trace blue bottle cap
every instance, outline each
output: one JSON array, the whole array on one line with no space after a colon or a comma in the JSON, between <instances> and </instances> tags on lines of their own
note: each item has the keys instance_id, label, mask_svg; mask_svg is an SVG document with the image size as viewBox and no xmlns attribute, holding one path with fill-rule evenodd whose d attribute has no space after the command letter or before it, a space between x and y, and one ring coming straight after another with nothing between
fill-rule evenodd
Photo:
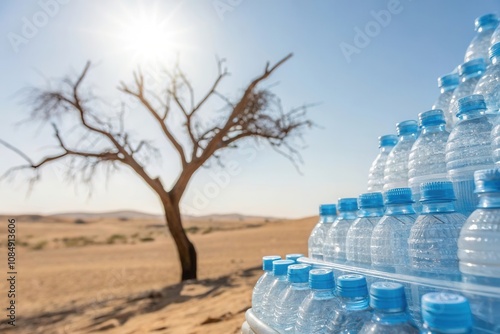
<instances>
[{"instance_id":1,"label":"blue bottle cap","mask_svg":"<svg viewBox=\"0 0 500 334\"><path fill-rule=\"evenodd\" d=\"M485 71L486 67L486 63L484 59L485 58L478 58L465 62L458 66L458 72L461 77L465 75L473 74L473 73Z\"/></svg>"},{"instance_id":2,"label":"blue bottle cap","mask_svg":"<svg viewBox=\"0 0 500 334\"><path fill-rule=\"evenodd\" d=\"M311 289L334 289L334 278L333 271L328 269L314 269L309 271L309 284Z\"/></svg>"},{"instance_id":3,"label":"blue bottle cap","mask_svg":"<svg viewBox=\"0 0 500 334\"><path fill-rule=\"evenodd\" d=\"M351 274L349 275L343 275L337 278L337 284L336 288L339 295L343 297L363 297L368 295L367 285L365 277L361 275L355 274Z\"/></svg>"},{"instance_id":4,"label":"blue bottle cap","mask_svg":"<svg viewBox=\"0 0 500 334\"><path fill-rule=\"evenodd\" d=\"M437 293L428 293L423 296L421 305L423 322L429 327L433 329L443 330L462 329L468 329L472 328L472 317L469 303L465 297L456 294L439 292Z\"/></svg>"},{"instance_id":5,"label":"blue bottle cap","mask_svg":"<svg viewBox=\"0 0 500 334\"><path fill-rule=\"evenodd\" d=\"M288 267L287 276L287 280L292 283L306 283L308 282L309 274L311 267L310 265L302 264L293 264Z\"/></svg>"},{"instance_id":6,"label":"blue bottle cap","mask_svg":"<svg viewBox=\"0 0 500 334\"><path fill-rule=\"evenodd\" d=\"M499 19L496 14L490 13L481 16L475 19L475 30L477 31L479 28L484 27L491 26L492 30L493 29L498 25L499 21Z\"/></svg>"},{"instance_id":7,"label":"blue bottle cap","mask_svg":"<svg viewBox=\"0 0 500 334\"><path fill-rule=\"evenodd\" d=\"M500 192L500 168L496 168L492 169L488 169L480 170L474 172L475 193L477 193Z\"/></svg>"},{"instance_id":8,"label":"blue bottle cap","mask_svg":"<svg viewBox=\"0 0 500 334\"><path fill-rule=\"evenodd\" d=\"M477 94L473 94L475 95L470 95L462 98L458 100L458 112L456 113L457 117L461 115L466 114L472 111L481 110L486 110L486 103L485 103L483 95Z\"/></svg>"},{"instance_id":9,"label":"blue bottle cap","mask_svg":"<svg viewBox=\"0 0 500 334\"><path fill-rule=\"evenodd\" d=\"M303 257L304 257L304 254L296 253L292 254L288 254L284 257L288 260L291 260L295 262L296 264L298 259L298 258Z\"/></svg>"},{"instance_id":10,"label":"blue bottle cap","mask_svg":"<svg viewBox=\"0 0 500 334\"><path fill-rule=\"evenodd\" d=\"M404 289L403 285L398 283L388 282L376 282L370 285L370 305L372 308L389 310L390 309L406 309L406 303Z\"/></svg>"},{"instance_id":11,"label":"blue bottle cap","mask_svg":"<svg viewBox=\"0 0 500 334\"><path fill-rule=\"evenodd\" d=\"M321 204L319 208L319 212L321 216L336 215L337 213L336 204Z\"/></svg>"},{"instance_id":12,"label":"blue bottle cap","mask_svg":"<svg viewBox=\"0 0 500 334\"><path fill-rule=\"evenodd\" d=\"M498 42L491 46L490 45L489 52L489 58L492 59L494 57L496 57L500 56L500 42Z\"/></svg>"},{"instance_id":13,"label":"blue bottle cap","mask_svg":"<svg viewBox=\"0 0 500 334\"><path fill-rule=\"evenodd\" d=\"M380 208L384 207L383 201L383 197L381 192L372 192L370 193L364 193L359 196L358 200L358 204L359 208Z\"/></svg>"},{"instance_id":14,"label":"blue bottle cap","mask_svg":"<svg viewBox=\"0 0 500 334\"><path fill-rule=\"evenodd\" d=\"M437 181L435 182L428 182L420 184L421 197L420 202L430 202L437 201L435 202L446 201L450 201L457 200L454 193L453 186L452 182L448 181Z\"/></svg>"},{"instance_id":15,"label":"blue bottle cap","mask_svg":"<svg viewBox=\"0 0 500 334\"><path fill-rule=\"evenodd\" d=\"M435 110L431 110L423 112L418 115L421 127L441 125L446 123L444 115L442 110L440 109L433 109Z\"/></svg>"},{"instance_id":16,"label":"blue bottle cap","mask_svg":"<svg viewBox=\"0 0 500 334\"><path fill-rule=\"evenodd\" d=\"M277 260L281 260L281 256L275 255L271 255L269 256L263 256L262 263L263 261L263 270L268 271L272 271L273 269L273 262Z\"/></svg>"},{"instance_id":17,"label":"blue bottle cap","mask_svg":"<svg viewBox=\"0 0 500 334\"><path fill-rule=\"evenodd\" d=\"M393 188L385 192L385 204L387 205L402 204L409 204L414 203L414 202L412 198L412 193L410 188Z\"/></svg>"},{"instance_id":18,"label":"blue bottle cap","mask_svg":"<svg viewBox=\"0 0 500 334\"><path fill-rule=\"evenodd\" d=\"M357 211L358 209L358 207L357 198L340 198L338 201L338 209L340 212L351 211Z\"/></svg>"},{"instance_id":19,"label":"blue bottle cap","mask_svg":"<svg viewBox=\"0 0 500 334\"><path fill-rule=\"evenodd\" d=\"M295 264L295 262L291 260L277 260L273 262L273 274L276 276L287 275L287 270L288 266Z\"/></svg>"},{"instance_id":20,"label":"blue bottle cap","mask_svg":"<svg viewBox=\"0 0 500 334\"><path fill-rule=\"evenodd\" d=\"M384 135L379 137L379 147L384 147L395 146L397 143L398 139L396 135L390 134L388 135Z\"/></svg>"},{"instance_id":21,"label":"blue bottle cap","mask_svg":"<svg viewBox=\"0 0 500 334\"><path fill-rule=\"evenodd\" d=\"M413 120L408 120L396 124L397 132L399 136L413 134L417 134L418 132L418 125L417 121Z\"/></svg>"},{"instance_id":22,"label":"blue bottle cap","mask_svg":"<svg viewBox=\"0 0 500 334\"><path fill-rule=\"evenodd\" d=\"M458 86L459 82L459 75L456 73L451 73L442 76L438 78L438 87L442 87L446 88L450 87L454 87Z\"/></svg>"}]
</instances>

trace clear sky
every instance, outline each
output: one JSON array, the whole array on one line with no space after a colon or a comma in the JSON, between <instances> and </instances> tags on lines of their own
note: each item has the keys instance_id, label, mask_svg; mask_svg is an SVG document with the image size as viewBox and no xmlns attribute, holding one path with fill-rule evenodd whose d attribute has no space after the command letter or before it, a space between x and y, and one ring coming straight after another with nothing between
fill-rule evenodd
<instances>
[{"instance_id":1,"label":"clear sky","mask_svg":"<svg viewBox=\"0 0 500 334\"><path fill-rule=\"evenodd\" d=\"M267 61L275 62L290 52L295 54L268 82L287 108L307 103L320 103L309 111L310 118L321 126L306 133L300 175L289 161L268 148L255 148L252 143L246 144L245 150L230 152L222 160L238 165L237 172L222 178L220 166L200 170L193 179L182 203L182 211L189 214L234 213L288 217L298 217L315 214L319 203L336 202L339 197L354 197L365 191L369 166L378 152L377 136L395 132L395 123L408 119L415 119L418 113L429 109L439 94L436 78L451 71L462 62L467 46L474 35L474 19L481 14L500 11L499 1L430 0L372 1L243 0L139 1L56 0L21 1L0 1L0 67L0 138L9 141L36 159L55 151L50 127L31 123L17 124L29 116L30 108L20 103L19 90L30 85L44 86L47 79L77 74L89 59L94 65L87 83L113 107L124 97L115 89L121 80L130 81L132 71L140 65L151 77L151 85L160 85L155 79L159 64L155 59L162 58L161 66L170 68L177 57L200 95L216 74L215 56L226 58L231 76L222 87L222 92L235 97L251 79L262 71ZM103 174L97 174L90 198L86 187L67 183L63 174L64 162L46 167L41 178L29 196L26 183L27 173L20 173L13 181L0 183L0 213L44 213L76 211L138 210L159 213L161 208L153 192L137 177L124 167L106 182ZM179 168L179 163L173 150L165 146L154 124L142 117L142 111L131 108L126 125L138 134L143 133L162 147L162 162L150 168L151 173L160 175L166 185L173 181ZM10 151L0 146L0 173L23 161ZM368 31L369 36L360 36L359 31Z\"/></svg>"}]
</instances>

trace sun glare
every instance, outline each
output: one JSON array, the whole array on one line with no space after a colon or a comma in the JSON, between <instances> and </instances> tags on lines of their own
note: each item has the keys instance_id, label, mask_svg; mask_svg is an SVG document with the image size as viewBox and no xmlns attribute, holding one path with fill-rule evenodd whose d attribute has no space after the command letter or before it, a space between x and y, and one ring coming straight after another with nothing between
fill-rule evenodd
<instances>
[{"instance_id":1,"label":"sun glare","mask_svg":"<svg viewBox=\"0 0 500 334\"><path fill-rule=\"evenodd\" d=\"M130 12L121 19L119 25L119 32L118 32L120 47L123 50L137 62L141 63L160 60L177 53L184 46L180 37L183 31L174 25L167 15L160 17L161 10L147 10L142 8L137 12Z\"/></svg>"}]
</instances>

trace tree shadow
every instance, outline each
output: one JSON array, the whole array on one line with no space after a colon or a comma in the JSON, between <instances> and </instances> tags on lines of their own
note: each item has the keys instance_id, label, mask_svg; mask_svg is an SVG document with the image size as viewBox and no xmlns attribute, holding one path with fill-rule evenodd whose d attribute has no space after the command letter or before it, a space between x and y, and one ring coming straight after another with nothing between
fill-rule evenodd
<instances>
[{"instance_id":1,"label":"tree shadow","mask_svg":"<svg viewBox=\"0 0 500 334\"><path fill-rule=\"evenodd\" d=\"M216 278L186 281L157 290L146 291L133 296L113 298L53 312L48 312L25 318L19 318L17 322L22 325L23 329L30 333L46 333L50 331L43 331L44 327L53 329L69 321L74 317L84 316L90 320L85 326L77 328L78 330L97 331L102 331L125 324L130 319L139 315L156 312L161 310L172 304L183 303L193 299L197 300L222 293L224 288L233 288L242 284L236 283L234 277L252 277L262 269L259 265L239 272ZM0 333L11 327L4 319L0 324ZM213 318L205 323L217 322ZM236 312L236 314L246 311L246 308ZM70 329L61 333L72 333Z\"/></svg>"}]
</instances>

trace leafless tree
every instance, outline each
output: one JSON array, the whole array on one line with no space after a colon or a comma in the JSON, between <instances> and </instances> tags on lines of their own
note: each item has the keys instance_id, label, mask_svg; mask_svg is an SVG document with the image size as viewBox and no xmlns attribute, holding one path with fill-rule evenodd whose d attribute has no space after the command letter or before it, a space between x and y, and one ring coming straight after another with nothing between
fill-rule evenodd
<instances>
[{"instance_id":1,"label":"leafless tree","mask_svg":"<svg viewBox=\"0 0 500 334\"><path fill-rule=\"evenodd\" d=\"M122 83L117 88L124 94L134 99L145 117L152 117L167 143L175 148L182 168L169 190L160 178L149 174L146 167L158 150L152 142L144 139L137 140L124 126L123 110L114 117L110 117L89 89L85 89L84 82L90 68L89 61L75 80L68 77L58 81L59 88L34 88L30 91L28 103L32 113L31 118L36 121L49 122L52 126L59 153L35 161L14 146L2 140L0 142L24 158L26 164L13 167L7 171L4 178L21 169L33 170L34 174L32 181L36 181L40 176L40 169L48 164L66 159L70 176L79 176L89 183L95 175L96 169L101 166L112 168L121 164L129 167L156 193L162 203L168 229L176 244L182 271L181 280L197 279L197 256L195 248L184 231L179 206L182 197L194 173L211 159L220 159L220 153L224 150L237 148L236 143L246 138L256 138L264 141L294 162L298 161L298 149L293 138L301 135L312 123L306 116L306 105L284 112L278 98L267 88L262 88L261 84L293 55L289 54L274 65L267 63L262 73L252 80L234 101L218 91L220 84L229 74L223 60L218 60L218 74L207 92L197 101L191 82L178 65L168 72L166 86L161 96L146 86L143 71L135 71L132 84ZM199 114L205 110L210 110L206 102L215 97L226 106L223 118L217 120L216 124L208 124L200 119ZM71 128L81 132L87 138L100 141L94 145L85 145L83 140L69 140L61 130L61 118L71 123ZM185 138L177 138L171 128L169 117L173 111L181 114L184 120L182 125Z\"/></svg>"}]
</instances>

